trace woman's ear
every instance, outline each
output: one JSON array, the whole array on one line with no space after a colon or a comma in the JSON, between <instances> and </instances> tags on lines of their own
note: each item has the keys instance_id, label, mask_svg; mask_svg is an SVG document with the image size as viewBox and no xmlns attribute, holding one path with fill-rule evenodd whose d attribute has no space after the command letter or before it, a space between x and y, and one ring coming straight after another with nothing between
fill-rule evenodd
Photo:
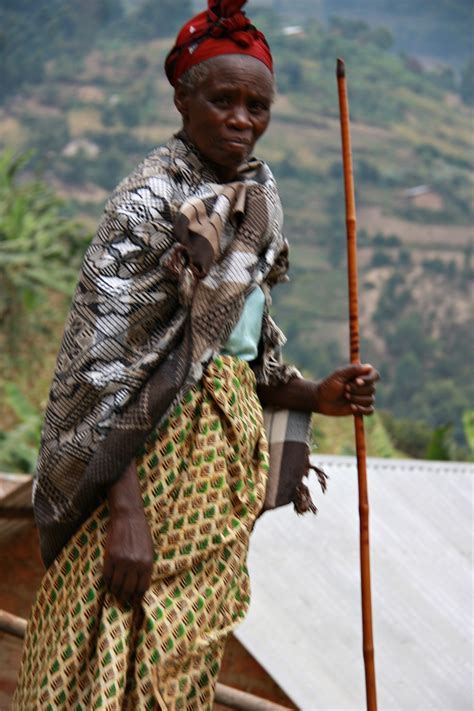
<instances>
[{"instance_id":1,"label":"woman's ear","mask_svg":"<svg viewBox=\"0 0 474 711\"><path fill-rule=\"evenodd\" d=\"M184 121L187 117L188 111L188 93L186 89L182 85L178 84L179 85L175 88L174 97L174 102L177 109L181 115Z\"/></svg>"}]
</instances>

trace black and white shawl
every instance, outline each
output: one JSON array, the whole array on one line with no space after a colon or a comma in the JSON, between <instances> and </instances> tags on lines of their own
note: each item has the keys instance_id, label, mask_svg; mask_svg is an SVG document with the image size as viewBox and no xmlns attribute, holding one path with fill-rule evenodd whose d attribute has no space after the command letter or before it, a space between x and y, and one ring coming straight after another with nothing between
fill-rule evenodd
<instances>
[{"instance_id":1,"label":"black and white shawl","mask_svg":"<svg viewBox=\"0 0 474 711\"><path fill-rule=\"evenodd\" d=\"M287 267L287 245L282 233L282 209L275 180L266 164L254 159L242 168L236 181L222 185L183 134L179 134L149 155L128 178L122 181L107 204L98 231L86 253L60 349L46 413L34 487L33 500L45 565L50 565L70 537L104 497L106 492L140 449L151 430L158 426L190 387L200 379L207 363L216 355L238 321L247 294L259 284L267 296L259 357L253 367L259 383L283 383L300 374L293 368L282 364L278 355L285 338L269 316L270 288L277 281L284 280Z\"/></svg>"}]
</instances>

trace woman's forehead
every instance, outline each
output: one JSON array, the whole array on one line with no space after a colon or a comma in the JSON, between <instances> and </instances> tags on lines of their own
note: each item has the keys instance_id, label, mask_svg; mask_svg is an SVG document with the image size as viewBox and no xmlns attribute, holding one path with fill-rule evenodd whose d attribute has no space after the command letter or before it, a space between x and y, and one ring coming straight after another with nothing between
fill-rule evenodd
<instances>
[{"instance_id":1,"label":"woman's forehead","mask_svg":"<svg viewBox=\"0 0 474 711\"><path fill-rule=\"evenodd\" d=\"M252 85L259 88L263 92L273 94L274 84L273 76L267 67L258 59L244 55L222 55L214 58L208 62L208 75L204 83L207 87L229 85Z\"/></svg>"}]
</instances>

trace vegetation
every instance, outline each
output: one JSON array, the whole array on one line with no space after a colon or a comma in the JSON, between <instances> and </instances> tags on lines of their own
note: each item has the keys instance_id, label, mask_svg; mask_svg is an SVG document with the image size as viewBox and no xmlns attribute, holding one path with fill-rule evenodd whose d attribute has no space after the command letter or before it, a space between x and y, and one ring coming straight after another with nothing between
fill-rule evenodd
<instances>
[{"instance_id":1,"label":"vegetation","mask_svg":"<svg viewBox=\"0 0 474 711\"><path fill-rule=\"evenodd\" d=\"M379 28L369 0L364 3L371 25L346 17L329 19L327 28L314 19L306 22L304 34L284 34L280 15L263 11L255 18L267 31L275 54L278 91L272 127L260 144L259 153L270 162L279 183L291 245L291 283L275 292L274 311L289 339L285 357L316 378L347 359L347 321L343 200L335 76L335 56L344 56L348 69L358 206L363 359L378 364L383 376L378 402L384 414L369 426L377 433L373 453L472 458L465 413L474 410L474 387L470 373L472 318L468 304L473 275L471 229L473 219L471 155L472 62L465 51L455 72L448 66L426 68L423 62L394 51L401 41L394 21L389 30ZM0 92L0 148L6 150L0 165L0 296L3 385L14 380L16 388L3 390L4 409L0 415L0 449L14 453L18 436L34 450L38 413L43 407L69 297L86 240L83 233L94 228L108 193L154 145L166 139L179 125L161 66L173 32L190 12L190 2L88 0L80 5L69 0L7 0L0 9L0 46L4 70ZM324 451L350 451L351 422L317 423L316 437ZM432 7L432 17L452 4L447 0ZM18 466L27 470L32 464L25 451ZM13 156L27 151L28 163ZM383 5L386 18L395 6ZM342 13L342 1L330 4ZM454 25L464 15L453 13ZM422 186L421 196L409 192ZM79 229L76 218L88 227Z\"/></svg>"},{"instance_id":2,"label":"vegetation","mask_svg":"<svg viewBox=\"0 0 474 711\"><path fill-rule=\"evenodd\" d=\"M31 403L14 383L3 383L3 395L8 405L17 418L17 422L8 431L0 430L0 471L15 472L34 473L35 466L39 445L42 419L40 410Z\"/></svg>"},{"instance_id":3,"label":"vegetation","mask_svg":"<svg viewBox=\"0 0 474 711\"><path fill-rule=\"evenodd\" d=\"M395 36L397 49L412 53L454 62L459 61L472 49L472 34L473 10L471 0L443 0L414 4L409 0L400 0L396 3L385 0L323 0L324 15L329 18L334 15L349 18L363 17L372 24L388 27ZM308 11L313 5L312 0L307 0Z\"/></svg>"},{"instance_id":4,"label":"vegetation","mask_svg":"<svg viewBox=\"0 0 474 711\"><path fill-rule=\"evenodd\" d=\"M474 105L474 55L471 56L462 71L460 85L460 94L465 104L472 106Z\"/></svg>"},{"instance_id":5,"label":"vegetation","mask_svg":"<svg viewBox=\"0 0 474 711\"><path fill-rule=\"evenodd\" d=\"M0 62L2 66L2 79L0 91L0 100L18 91L22 84L42 81L45 76L45 63L54 57L61 56L63 69L68 71L70 77L77 69L77 60L93 46L98 34L114 20L118 19L122 12L120 3L113 0L83 0L79 3L72 0L3 0L0 10Z\"/></svg>"},{"instance_id":6,"label":"vegetation","mask_svg":"<svg viewBox=\"0 0 474 711\"><path fill-rule=\"evenodd\" d=\"M181 0L178 4L173 0L147 0L135 5L126 14L124 5L118 0L56 0L3 0L0 9L0 63L2 67L2 81L0 87L0 101L17 92L22 85L36 83L45 79L47 75L47 61L61 57L60 72L67 78L73 77L86 53L98 43L111 36L130 42L144 41L173 34L184 20L191 15L191 0Z\"/></svg>"},{"instance_id":7,"label":"vegetation","mask_svg":"<svg viewBox=\"0 0 474 711\"><path fill-rule=\"evenodd\" d=\"M2 324L0 335L0 390L2 406L0 414L0 467L7 470L32 472L37 454L41 422L41 413L58 345L58 338L86 241L84 229L64 215L62 204L41 180L21 180L21 171L28 157L15 157L9 152L0 157L0 320Z\"/></svg>"},{"instance_id":8,"label":"vegetation","mask_svg":"<svg viewBox=\"0 0 474 711\"><path fill-rule=\"evenodd\" d=\"M51 324L45 308L51 291L67 295L71 294L84 244L84 231L72 221L65 219L61 211L61 203L40 180L19 181L19 172L26 159L13 157L9 152L0 157L0 318L2 323L1 350L4 355L14 359L18 354L25 332L31 329L47 331Z\"/></svg>"}]
</instances>

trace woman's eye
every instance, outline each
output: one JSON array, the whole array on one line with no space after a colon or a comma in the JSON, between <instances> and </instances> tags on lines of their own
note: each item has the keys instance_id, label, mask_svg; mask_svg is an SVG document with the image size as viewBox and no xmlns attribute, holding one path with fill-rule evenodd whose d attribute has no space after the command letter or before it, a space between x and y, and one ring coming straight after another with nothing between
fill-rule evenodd
<instances>
[{"instance_id":1,"label":"woman's eye","mask_svg":"<svg viewBox=\"0 0 474 711\"><path fill-rule=\"evenodd\" d=\"M265 112L269 110L269 106L265 103L260 101L254 101L256 102L252 102L249 106L250 111L255 112L253 113Z\"/></svg>"},{"instance_id":2,"label":"woman's eye","mask_svg":"<svg viewBox=\"0 0 474 711\"><path fill-rule=\"evenodd\" d=\"M229 98L225 96L217 96L212 99L212 104L213 102L216 106L223 107L227 107L229 104Z\"/></svg>"}]
</instances>

